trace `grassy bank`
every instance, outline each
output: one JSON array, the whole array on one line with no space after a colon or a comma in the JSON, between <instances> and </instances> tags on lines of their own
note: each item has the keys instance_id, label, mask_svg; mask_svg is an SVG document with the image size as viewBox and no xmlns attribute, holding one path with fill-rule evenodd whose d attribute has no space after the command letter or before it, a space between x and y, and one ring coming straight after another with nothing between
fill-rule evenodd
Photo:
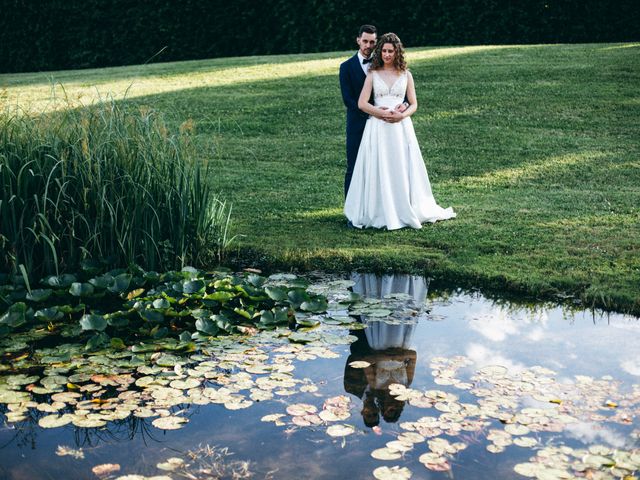
<instances>
[{"instance_id":1,"label":"grassy bank","mask_svg":"<svg viewBox=\"0 0 640 480\"><path fill-rule=\"evenodd\" d=\"M601 44L411 49L409 57L420 104L414 122L438 203L456 208L459 218L414 231L384 232L346 230L341 211L344 164L344 113L337 80L337 67L350 53L243 58L42 74L0 75L0 97L4 102L35 110L63 108L51 98L65 96L68 102L87 103L107 93L164 111L178 124L193 118L200 154L215 165L214 188L233 204L235 232L247 235L240 240L240 252L245 261L280 267L417 271L474 285L495 287L548 296L558 293L574 295L590 304L640 313L640 44Z\"/></svg>"}]
</instances>

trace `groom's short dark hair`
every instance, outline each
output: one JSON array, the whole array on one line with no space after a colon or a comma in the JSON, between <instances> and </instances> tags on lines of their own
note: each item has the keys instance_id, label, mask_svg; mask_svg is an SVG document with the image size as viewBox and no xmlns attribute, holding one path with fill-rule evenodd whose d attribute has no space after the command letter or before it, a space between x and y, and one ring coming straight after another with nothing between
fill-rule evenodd
<instances>
[{"instance_id":1,"label":"groom's short dark hair","mask_svg":"<svg viewBox=\"0 0 640 480\"><path fill-rule=\"evenodd\" d=\"M358 38L359 37L361 37L363 33L376 34L377 30L375 26L367 24L363 25L359 28Z\"/></svg>"}]
</instances>

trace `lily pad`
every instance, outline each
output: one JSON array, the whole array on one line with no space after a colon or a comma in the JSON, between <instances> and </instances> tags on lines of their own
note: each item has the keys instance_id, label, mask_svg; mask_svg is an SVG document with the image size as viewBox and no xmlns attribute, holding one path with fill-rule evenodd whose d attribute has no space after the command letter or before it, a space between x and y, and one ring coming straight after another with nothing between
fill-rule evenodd
<instances>
[{"instance_id":1,"label":"lily pad","mask_svg":"<svg viewBox=\"0 0 640 480\"><path fill-rule=\"evenodd\" d=\"M327 428L327 435L334 437L343 437L355 433L355 429L353 426L345 424L338 425L332 425Z\"/></svg>"},{"instance_id":2,"label":"lily pad","mask_svg":"<svg viewBox=\"0 0 640 480\"><path fill-rule=\"evenodd\" d=\"M50 297L54 290L48 289L35 289L26 294L26 299L37 303L46 301Z\"/></svg>"},{"instance_id":3,"label":"lily pad","mask_svg":"<svg viewBox=\"0 0 640 480\"><path fill-rule=\"evenodd\" d=\"M101 331L105 330L107 326L107 322L103 316L94 314L84 314L80 320L80 325L82 328L82 330L90 330Z\"/></svg>"},{"instance_id":4,"label":"lily pad","mask_svg":"<svg viewBox=\"0 0 640 480\"><path fill-rule=\"evenodd\" d=\"M177 416L168 416L166 417L161 417L153 420L152 424L157 428L165 430L174 430L182 428L188 421L186 418Z\"/></svg>"},{"instance_id":5,"label":"lily pad","mask_svg":"<svg viewBox=\"0 0 640 480\"><path fill-rule=\"evenodd\" d=\"M205 287L205 282L201 280L193 280L191 281L186 281L183 285L183 293L190 295L204 291Z\"/></svg>"},{"instance_id":6,"label":"lily pad","mask_svg":"<svg viewBox=\"0 0 640 480\"><path fill-rule=\"evenodd\" d=\"M84 297L93 295L95 290L93 286L89 283L73 282L69 289L69 293L73 296L78 297Z\"/></svg>"},{"instance_id":7,"label":"lily pad","mask_svg":"<svg viewBox=\"0 0 640 480\"><path fill-rule=\"evenodd\" d=\"M289 405L286 410L289 415L295 416L300 415L304 415L317 412L317 408L313 405L302 403L297 404Z\"/></svg>"},{"instance_id":8,"label":"lily pad","mask_svg":"<svg viewBox=\"0 0 640 480\"><path fill-rule=\"evenodd\" d=\"M71 415L65 414L63 415L48 415L40 418L38 422L39 426L43 428L57 428L68 424L72 422L73 418Z\"/></svg>"},{"instance_id":9,"label":"lily pad","mask_svg":"<svg viewBox=\"0 0 640 480\"><path fill-rule=\"evenodd\" d=\"M408 468L404 467L397 466L389 467L384 466L376 468L373 472L373 475L376 479L381 480L407 480L411 478L412 474Z\"/></svg>"},{"instance_id":10,"label":"lily pad","mask_svg":"<svg viewBox=\"0 0 640 480\"><path fill-rule=\"evenodd\" d=\"M113 278L113 282L108 288L108 290L114 293L124 293L129 287L132 279L132 275L126 273L122 273Z\"/></svg>"},{"instance_id":11,"label":"lily pad","mask_svg":"<svg viewBox=\"0 0 640 480\"><path fill-rule=\"evenodd\" d=\"M156 465L158 469L168 471L173 471L182 466L186 462L182 459L177 457L172 457L163 462L159 463Z\"/></svg>"},{"instance_id":12,"label":"lily pad","mask_svg":"<svg viewBox=\"0 0 640 480\"><path fill-rule=\"evenodd\" d=\"M26 314L27 312L27 308L26 304L22 302L19 302L12 305L0 318L0 325L4 324L12 328L17 328L23 325L27 322Z\"/></svg>"},{"instance_id":13,"label":"lily pad","mask_svg":"<svg viewBox=\"0 0 640 480\"><path fill-rule=\"evenodd\" d=\"M282 287L272 286L265 287L265 291L270 298L275 301L280 302L284 301L288 298L286 289Z\"/></svg>"},{"instance_id":14,"label":"lily pad","mask_svg":"<svg viewBox=\"0 0 640 480\"><path fill-rule=\"evenodd\" d=\"M59 289L69 288L73 283L77 281L76 276L71 274L65 274L58 276L50 276L46 278L43 283L54 288L61 288Z\"/></svg>"},{"instance_id":15,"label":"lily pad","mask_svg":"<svg viewBox=\"0 0 640 480\"><path fill-rule=\"evenodd\" d=\"M529 433L530 433L530 429L523 425L511 424L509 424L505 426L505 432L506 432L512 435L525 435Z\"/></svg>"},{"instance_id":16,"label":"lily pad","mask_svg":"<svg viewBox=\"0 0 640 480\"><path fill-rule=\"evenodd\" d=\"M398 451L385 447L386 448L381 448L374 450L371 454L372 457L379 460L396 460L402 458L402 454Z\"/></svg>"},{"instance_id":17,"label":"lily pad","mask_svg":"<svg viewBox=\"0 0 640 480\"><path fill-rule=\"evenodd\" d=\"M35 375L17 374L18 375L13 375L6 378L6 382L8 385L12 385L16 386L25 385L36 382L41 378Z\"/></svg>"},{"instance_id":18,"label":"lily pad","mask_svg":"<svg viewBox=\"0 0 640 480\"><path fill-rule=\"evenodd\" d=\"M170 308L171 304L170 303L167 299L163 298L159 298L159 299L154 300L152 304L154 309L166 309Z\"/></svg>"},{"instance_id":19,"label":"lily pad","mask_svg":"<svg viewBox=\"0 0 640 480\"><path fill-rule=\"evenodd\" d=\"M217 335L219 333L220 329L216 323L209 319L205 319L201 318L196 321L195 325L197 330L206 334L213 336Z\"/></svg>"},{"instance_id":20,"label":"lily pad","mask_svg":"<svg viewBox=\"0 0 640 480\"><path fill-rule=\"evenodd\" d=\"M300 304L300 309L304 311L315 313L321 313L326 311L328 306L326 299L321 297L317 297L307 301L305 301Z\"/></svg>"},{"instance_id":21,"label":"lily pad","mask_svg":"<svg viewBox=\"0 0 640 480\"><path fill-rule=\"evenodd\" d=\"M52 307L48 308L41 309L36 311L34 315L38 320L45 322L54 322L63 318L64 314L56 307Z\"/></svg>"}]
</instances>

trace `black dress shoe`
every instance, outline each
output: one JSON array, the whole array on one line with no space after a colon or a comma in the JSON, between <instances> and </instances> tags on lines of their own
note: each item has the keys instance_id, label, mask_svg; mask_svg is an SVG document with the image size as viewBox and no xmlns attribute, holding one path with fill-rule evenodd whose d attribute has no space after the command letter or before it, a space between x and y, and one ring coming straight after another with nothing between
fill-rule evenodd
<instances>
[{"instance_id":1,"label":"black dress shoe","mask_svg":"<svg viewBox=\"0 0 640 480\"><path fill-rule=\"evenodd\" d=\"M350 220L348 220L346 225L348 229L354 229L356 228Z\"/></svg>"}]
</instances>

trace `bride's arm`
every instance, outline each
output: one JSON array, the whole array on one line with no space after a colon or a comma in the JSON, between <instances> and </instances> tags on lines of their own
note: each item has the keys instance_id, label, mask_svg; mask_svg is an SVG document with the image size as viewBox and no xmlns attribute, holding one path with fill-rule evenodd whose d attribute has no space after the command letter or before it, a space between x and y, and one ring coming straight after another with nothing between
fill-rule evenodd
<instances>
[{"instance_id":1,"label":"bride's arm","mask_svg":"<svg viewBox=\"0 0 640 480\"><path fill-rule=\"evenodd\" d=\"M380 119L384 118L384 116L388 115L388 110L376 107L370 104L369 101L372 91L372 74L368 73L359 98L358 103L358 108L362 111Z\"/></svg>"},{"instance_id":2,"label":"bride's arm","mask_svg":"<svg viewBox=\"0 0 640 480\"><path fill-rule=\"evenodd\" d=\"M407 70L407 91L406 93L409 104L408 108L402 112L403 119L412 115L417 109L418 104L416 94L414 81L411 73Z\"/></svg>"}]
</instances>

